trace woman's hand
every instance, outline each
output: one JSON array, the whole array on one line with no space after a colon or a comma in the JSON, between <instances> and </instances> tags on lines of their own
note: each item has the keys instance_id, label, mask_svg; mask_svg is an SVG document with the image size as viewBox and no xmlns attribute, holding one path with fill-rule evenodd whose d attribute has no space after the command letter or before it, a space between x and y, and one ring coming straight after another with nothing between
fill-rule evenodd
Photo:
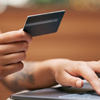
<instances>
[{"instance_id":1,"label":"woman's hand","mask_svg":"<svg viewBox=\"0 0 100 100\"><path fill-rule=\"evenodd\" d=\"M57 59L53 60L49 60L47 61L51 67L50 67L52 71L55 78L56 82L64 86L70 86L80 88L83 86L83 82L81 78L78 77L82 77L88 81L92 86L97 93L100 94L100 82L96 74L96 73L100 73L100 61L96 61L98 62L94 61L89 62L79 61L75 61L64 59Z\"/></svg>"},{"instance_id":2,"label":"woman's hand","mask_svg":"<svg viewBox=\"0 0 100 100\"><path fill-rule=\"evenodd\" d=\"M89 82L99 95L100 95L100 82L96 74L94 73L100 73L100 61L93 61L89 62L79 61L74 61L66 59L50 59L52 60L48 60L39 62L24 62L25 66L24 66L23 70L20 71L16 73L10 75L3 79L2 81L4 85L13 91L17 92L25 89L38 89L50 87L55 85L59 83L60 84L64 86L70 86L80 88L83 86L83 80L79 77L82 77L86 79ZM15 86L16 84L16 88Z\"/></svg>"},{"instance_id":3,"label":"woman's hand","mask_svg":"<svg viewBox=\"0 0 100 100\"><path fill-rule=\"evenodd\" d=\"M26 52L28 48L28 44L31 42L32 38L29 34L26 33L21 30L17 31L13 31L5 33L0 33L0 77L1 79L6 76L13 73L18 71L22 69L23 67L23 63L21 62L25 59L26 55L25 52Z\"/></svg>"}]
</instances>

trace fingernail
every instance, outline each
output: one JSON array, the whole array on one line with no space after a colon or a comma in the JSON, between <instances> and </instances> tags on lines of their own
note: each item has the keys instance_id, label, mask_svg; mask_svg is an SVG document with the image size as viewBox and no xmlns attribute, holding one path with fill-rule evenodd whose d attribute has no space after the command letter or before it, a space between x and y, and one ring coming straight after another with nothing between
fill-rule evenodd
<instances>
[{"instance_id":1,"label":"fingernail","mask_svg":"<svg viewBox=\"0 0 100 100\"><path fill-rule=\"evenodd\" d=\"M100 95L100 90L95 91L99 94L97 95Z\"/></svg>"},{"instance_id":2,"label":"fingernail","mask_svg":"<svg viewBox=\"0 0 100 100\"><path fill-rule=\"evenodd\" d=\"M95 89L98 94L100 95L100 81L96 83L96 89Z\"/></svg>"},{"instance_id":3,"label":"fingernail","mask_svg":"<svg viewBox=\"0 0 100 100\"><path fill-rule=\"evenodd\" d=\"M81 88L82 86L82 82L83 81L80 80L76 81L76 86L77 88Z\"/></svg>"},{"instance_id":4,"label":"fingernail","mask_svg":"<svg viewBox=\"0 0 100 100\"><path fill-rule=\"evenodd\" d=\"M21 32L24 31L22 30L24 29L21 29L17 31Z\"/></svg>"}]
</instances>

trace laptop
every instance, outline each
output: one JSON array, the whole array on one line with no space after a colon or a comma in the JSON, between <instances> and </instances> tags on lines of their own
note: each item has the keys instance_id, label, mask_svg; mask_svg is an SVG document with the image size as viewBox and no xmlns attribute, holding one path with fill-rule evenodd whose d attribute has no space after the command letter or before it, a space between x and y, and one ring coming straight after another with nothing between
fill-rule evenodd
<instances>
[{"instance_id":1,"label":"laptop","mask_svg":"<svg viewBox=\"0 0 100 100\"><path fill-rule=\"evenodd\" d=\"M97 94L86 80L84 80L84 84L83 88L78 88L68 87L64 87L60 85L55 87L43 89L30 91L22 93L16 93L10 96L11 99L14 100L100 100L100 96Z\"/></svg>"}]
</instances>

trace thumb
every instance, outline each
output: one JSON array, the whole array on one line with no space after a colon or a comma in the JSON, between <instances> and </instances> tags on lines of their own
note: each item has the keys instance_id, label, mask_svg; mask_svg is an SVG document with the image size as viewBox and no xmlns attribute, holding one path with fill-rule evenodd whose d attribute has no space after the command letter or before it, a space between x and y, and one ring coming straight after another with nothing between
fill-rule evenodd
<instances>
[{"instance_id":1,"label":"thumb","mask_svg":"<svg viewBox=\"0 0 100 100\"><path fill-rule=\"evenodd\" d=\"M83 87L83 83L82 79L81 79L77 77L75 77L66 72L64 72L62 76L64 76L60 79L59 80L58 82L62 85L65 86L70 86L74 87L79 88Z\"/></svg>"}]
</instances>

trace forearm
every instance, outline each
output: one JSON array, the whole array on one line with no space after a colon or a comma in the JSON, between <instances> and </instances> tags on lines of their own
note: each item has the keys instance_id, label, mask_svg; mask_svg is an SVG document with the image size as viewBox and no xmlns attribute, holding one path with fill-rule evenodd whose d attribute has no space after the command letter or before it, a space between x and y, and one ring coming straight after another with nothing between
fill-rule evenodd
<instances>
[{"instance_id":1,"label":"forearm","mask_svg":"<svg viewBox=\"0 0 100 100\"><path fill-rule=\"evenodd\" d=\"M42 61L44 62L34 62L36 63L32 62L25 62L24 65L24 69L19 72L12 74L8 76L4 79L2 80L3 84L9 88L11 90L15 92L26 89L36 89L50 87L56 84L57 84L51 70L50 65L51 67L50 62L46 61Z\"/></svg>"}]
</instances>

